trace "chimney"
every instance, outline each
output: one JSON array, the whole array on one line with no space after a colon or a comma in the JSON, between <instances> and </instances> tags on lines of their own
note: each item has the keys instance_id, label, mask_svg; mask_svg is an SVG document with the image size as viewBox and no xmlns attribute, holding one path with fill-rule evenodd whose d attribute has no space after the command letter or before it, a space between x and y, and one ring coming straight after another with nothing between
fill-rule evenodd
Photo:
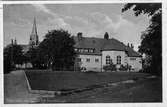
<instances>
[{"instance_id":1,"label":"chimney","mask_svg":"<svg viewBox=\"0 0 167 107\"><path fill-rule=\"evenodd\" d=\"M134 47L132 43L131 46L132 50Z\"/></svg>"},{"instance_id":2,"label":"chimney","mask_svg":"<svg viewBox=\"0 0 167 107\"><path fill-rule=\"evenodd\" d=\"M77 35L79 41L82 40L82 32L78 32Z\"/></svg>"},{"instance_id":3,"label":"chimney","mask_svg":"<svg viewBox=\"0 0 167 107\"><path fill-rule=\"evenodd\" d=\"M104 37L104 39L108 40L109 38L109 36L107 32L105 32Z\"/></svg>"},{"instance_id":4,"label":"chimney","mask_svg":"<svg viewBox=\"0 0 167 107\"><path fill-rule=\"evenodd\" d=\"M130 47L129 43L128 42L127 46Z\"/></svg>"},{"instance_id":5,"label":"chimney","mask_svg":"<svg viewBox=\"0 0 167 107\"><path fill-rule=\"evenodd\" d=\"M16 46L17 42L17 41L15 37L14 43Z\"/></svg>"},{"instance_id":6,"label":"chimney","mask_svg":"<svg viewBox=\"0 0 167 107\"><path fill-rule=\"evenodd\" d=\"M13 39L11 39L11 43L13 46Z\"/></svg>"}]
</instances>

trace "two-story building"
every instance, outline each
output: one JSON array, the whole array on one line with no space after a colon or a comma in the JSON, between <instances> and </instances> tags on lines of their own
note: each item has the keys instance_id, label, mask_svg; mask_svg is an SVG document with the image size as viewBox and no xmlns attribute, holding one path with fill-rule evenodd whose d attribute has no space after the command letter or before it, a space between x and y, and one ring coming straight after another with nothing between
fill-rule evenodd
<instances>
[{"instance_id":1,"label":"two-story building","mask_svg":"<svg viewBox=\"0 0 167 107\"><path fill-rule=\"evenodd\" d=\"M140 54L133 50L133 47L127 46L121 42L113 38L110 39L109 37L100 38L88 37L84 37L83 38L82 33L78 33L78 35L74 37L75 42L76 42L75 46L75 50L77 53L78 54L77 59L77 65L81 67L82 68L86 68L86 70L100 71L104 71L102 66L109 65L111 62L116 65L117 69L118 67L119 69L120 65L124 65L124 66L128 64L132 69L134 71L140 71L138 70L142 69L142 57Z\"/></svg>"}]
</instances>

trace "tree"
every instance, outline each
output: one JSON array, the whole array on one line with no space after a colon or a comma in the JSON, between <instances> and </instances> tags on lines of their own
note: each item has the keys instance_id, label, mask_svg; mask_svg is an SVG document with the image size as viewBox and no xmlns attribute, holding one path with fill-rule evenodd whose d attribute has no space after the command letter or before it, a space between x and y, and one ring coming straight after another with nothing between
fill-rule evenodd
<instances>
[{"instance_id":1,"label":"tree","mask_svg":"<svg viewBox=\"0 0 167 107\"><path fill-rule=\"evenodd\" d=\"M4 73L8 73L14 68L16 64L22 64L23 63L25 58L24 57L22 50L22 47L19 45L15 44L12 44L8 45L8 46L4 48Z\"/></svg>"},{"instance_id":2,"label":"tree","mask_svg":"<svg viewBox=\"0 0 167 107\"><path fill-rule=\"evenodd\" d=\"M70 68L70 67L74 65L75 57L74 45L75 43L73 39L69 33L68 32L61 29L59 30L52 30L48 32L45 36L44 40L40 43L39 48L39 52L45 59L45 64L49 66L51 68L55 70L66 70Z\"/></svg>"},{"instance_id":3,"label":"tree","mask_svg":"<svg viewBox=\"0 0 167 107\"><path fill-rule=\"evenodd\" d=\"M39 68L37 69L46 68L45 64L44 66L44 58L42 57L40 52L39 51L38 47L30 47L28 51L27 51L25 55L27 59L27 61L31 63L33 66L33 68Z\"/></svg>"},{"instance_id":4,"label":"tree","mask_svg":"<svg viewBox=\"0 0 167 107\"><path fill-rule=\"evenodd\" d=\"M160 3L128 3L130 4L126 4L122 10L122 12L127 11L127 10L132 8L134 12L135 15L137 16L141 14L147 14L150 18L150 24L146 30L143 33L141 37L142 41L141 40L141 45L139 47L139 52L146 55L149 60L149 64L146 65L150 65L145 68L145 71L149 71L151 73L158 75L162 75L162 8Z\"/></svg>"}]
</instances>

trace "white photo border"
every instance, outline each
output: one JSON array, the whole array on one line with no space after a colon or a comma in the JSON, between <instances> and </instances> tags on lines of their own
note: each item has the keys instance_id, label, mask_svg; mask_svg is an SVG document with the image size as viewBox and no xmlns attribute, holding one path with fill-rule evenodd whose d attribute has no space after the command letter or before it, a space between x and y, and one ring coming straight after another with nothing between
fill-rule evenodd
<instances>
[{"instance_id":1,"label":"white photo border","mask_svg":"<svg viewBox=\"0 0 167 107\"><path fill-rule=\"evenodd\" d=\"M0 53L1 51L0 58L1 62L0 67L0 103L1 107L6 106L22 107L22 106L26 107L30 106L33 107L37 106L44 107L60 107L64 106L77 107L102 107L100 106L109 107L150 107L167 107L167 0L103 0L105 1L99 0L87 0L63 1L59 0L61 1L0 1ZM163 87L163 93L162 91L163 96L162 103L62 103L56 104L58 103L50 104L4 104L4 92L3 75L3 39L3 5L6 4L92 4L97 3L101 4L106 3L134 3L132 2L139 3L162 3L162 46L163 44L162 51L162 59L163 63L162 64L163 70L162 74L163 82L162 81Z\"/></svg>"}]
</instances>

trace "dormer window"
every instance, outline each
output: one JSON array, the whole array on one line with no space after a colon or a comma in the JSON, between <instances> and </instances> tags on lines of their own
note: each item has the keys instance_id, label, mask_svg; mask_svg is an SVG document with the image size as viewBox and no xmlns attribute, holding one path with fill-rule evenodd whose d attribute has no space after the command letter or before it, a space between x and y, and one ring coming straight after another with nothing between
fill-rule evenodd
<instances>
[{"instance_id":1,"label":"dormer window","mask_svg":"<svg viewBox=\"0 0 167 107\"><path fill-rule=\"evenodd\" d=\"M88 49L84 49L84 52L88 52Z\"/></svg>"},{"instance_id":2,"label":"dormer window","mask_svg":"<svg viewBox=\"0 0 167 107\"><path fill-rule=\"evenodd\" d=\"M75 50L76 52L85 53L83 52L88 53L94 53L94 49L86 48L78 48L80 49L76 48Z\"/></svg>"},{"instance_id":3,"label":"dormer window","mask_svg":"<svg viewBox=\"0 0 167 107\"><path fill-rule=\"evenodd\" d=\"M94 49L88 49L88 52L93 53L94 51Z\"/></svg>"},{"instance_id":4,"label":"dormer window","mask_svg":"<svg viewBox=\"0 0 167 107\"><path fill-rule=\"evenodd\" d=\"M130 58L130 60L136 60L136 58L132 58L134 57Z\"/></svg>"},{"instance_id":5,"label":"dormer window","mask_svg":"<svg viewBox=\"0 0 167 107\"><path fill-rule=\"evenodd\" d=\"M90 52L93 53L93 49L90 49Z\"/></svg>"}]
</instances>

